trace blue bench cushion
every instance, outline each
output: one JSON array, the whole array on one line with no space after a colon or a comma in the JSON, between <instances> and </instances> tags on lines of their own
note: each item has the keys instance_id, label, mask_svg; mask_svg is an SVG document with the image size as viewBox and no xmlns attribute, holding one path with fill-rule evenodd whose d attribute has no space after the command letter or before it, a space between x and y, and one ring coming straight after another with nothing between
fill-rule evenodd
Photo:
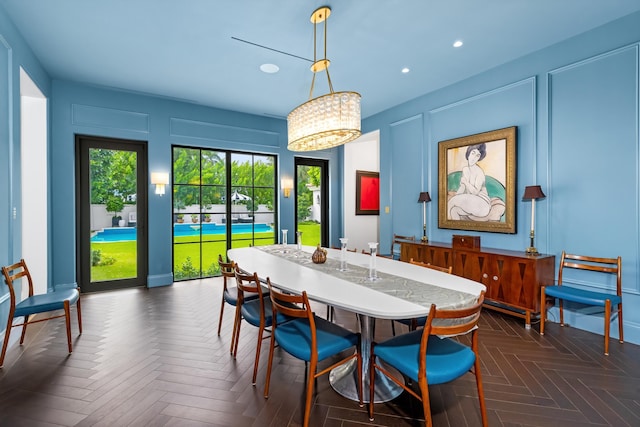
<instances>
[{"instance_id":1,"label":"blue bench cushion","mask_svg":"<svg viewBox=\"0 0 640 427\"><path fill-rule=\"evenodd\" d=\"M308 318L296 318L282 324L279 321L275 331L275 338L280 347L293 356L301 360L310 361L311 353L311 330ZM358 335L322 318L315 316L314 320L316 327L316 332L318 359L320 361L339 353L358 344Z\"/></svg>"},{"instance_id":2,"label":"blue bench cushion","mask_svg":"<svg viewBox=\"0 0 640 427\"><path fill-rule=\"evenodd\" d=\"M613 306L621 303L621 299L618 295L601 292L590 291L564 285L560 286L549 286L545 287L545 295L588 305L601 306L605 307L605 300L610 299Z\"/></svg>"},{"instance_id":3,"label":"blue bench cushion","mask_svg":"<svg viewBox=\"0 0 640 427\"><path fill-rule=\"evenodd\" d=\"M33 314L62 309L64 308L64 302L68 300L70 305L75 303L79 297L79 291L76 289L66 289L44 294L36 295L27 298L16 305L14 316L15 317L25 316Z\"/></svg>"},{"instance_id":4,"label":"blue bench cushion","mask_svg":"<svg viewBox=\"0 0 640 427\"><path fill-rule=\"evenodd\" d=\"M428 384L442 384L453 380L461 376L471 369L475 362L475 355L471 348L449 338L442 339L436 336L429 336L428 340L426 360L426 372ZM424 330L418 330L410 333L395 337L379 344L374 347L374 354L390 364L412 380L418 383L419 356L420 341Z\"/></svg>"}]
</instances>

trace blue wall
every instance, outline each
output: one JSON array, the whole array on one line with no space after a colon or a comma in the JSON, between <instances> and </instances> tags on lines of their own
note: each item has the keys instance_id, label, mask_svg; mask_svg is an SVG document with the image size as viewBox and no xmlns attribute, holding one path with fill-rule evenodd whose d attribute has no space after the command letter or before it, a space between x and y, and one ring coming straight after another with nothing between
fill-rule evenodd
<instances>
[{"instance_id":1,"label":"blue wall","mask_svg":"<svg viewBox=\"0 0 640 427\"><path fill-rule=\"evenodd\" d=\"M525 186L540 184L548 197L536 203L536 246L540 252L554 254L558 261L561 251L608 257L623 256L623 270L625 340L640 344L640 273L638 265L640 243L639 138L640 131L639 78L640 14L636 13L612 23L527 56L433 93L425 95L363 120L363 132L380 131L380 166L382 206L391 206L390 214L381 214L380 242L390 242L393 233L421 236L422 232L421 204L416 203L419 191L429 191L433 202L427 204L427 233L431 241L450 242L452 235L461 231L438 228L438 142L449 139L517 125L516 234L468 232L464 234L481 235L482 247L494 247L522 251L529 246L530 202L522 202L522 196ZM602 316L584 316L581 310L574 310L566 320L569 324L599 333L603 331ZM615 283L573 278L574 284L597 289L612 289ZM557 319L557 312L553 309L551 318ZM617 337L617 327L611 333Z\"/></svg>"},{"instance_id":2,"label":"blue wall","mask_svg":"<svg viewBox=\"0 0 640 427\"><path fill-rule=\"evenodd\" d=\"M286 121L205 107L176 101L54 80L52 101L51 166L53 243L52 262L54 283L58 285L75 284L75 210L74 135L82 134L148 141L148 171L172 172L171 144L273 154L278 155L278 170L281 175L294 176L294 153L287 150ZM160 286L172 283L171 197L157 197L150 186L149 191L149 267L148 286ZM334 149L320 153L312 153L310 157L328 159L330 164L331 239L335 242L341 229L340 150ZM284 198L279 191L279 223L282 228L294 229L294 198Z\"/></svg>"}]
</instances>

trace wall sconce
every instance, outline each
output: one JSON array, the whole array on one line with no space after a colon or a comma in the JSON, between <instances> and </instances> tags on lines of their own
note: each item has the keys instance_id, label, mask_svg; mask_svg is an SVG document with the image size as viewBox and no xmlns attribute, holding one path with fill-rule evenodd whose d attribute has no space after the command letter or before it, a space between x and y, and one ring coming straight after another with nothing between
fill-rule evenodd
<instances>
[{"instance_id":1,"label":"wall sconce","mask_svg":"<svg viewBox=\"0 0 640 427\"><path fill-rule=\"evenodd\" d=\"M290 196L291 191L293 187L293 182L292 178L282 178L281 181L281 185L283 192L285 198L289 198Z\"/></svg>"},{"instance_id":2,"label":"wall sconce","mask_svg":"<svg viewBox=\"0 0 640 427\"><path fill-rule=\"evenodd\" d=\"M527 186L524 191L523 200L531 200L531 218L530 241L530 247L526 248L526 253L532 255L540 255L534 245L535 211L535 200L540 199L546 197L542 190L540 185L536 185L534 186Z\"/></svg>"},{"instance_id":3,"label":"wall sconce","mask_svg":"<svg viewBox=\"0 0 640 427\"><path fill-rule=\"evenodd\" d=\"M151 184L156 186L155 189L155 194L159 195L161 196L165 194L165 186L169 184L169 174L162 172L151 172Z\"/></svg>"},{"instance_id":4,"label":"wall sconce","mask_svg":"<svg viewBox=\"0 0 640 427\"><path fill-rule=\"evenodd\" d=\"M420 192L418 202L422 202L423 204L423 231L422 242L428 242L428 240L426 234L426 203L432 201L428 192Z\"/></svg>"}]
</instances>

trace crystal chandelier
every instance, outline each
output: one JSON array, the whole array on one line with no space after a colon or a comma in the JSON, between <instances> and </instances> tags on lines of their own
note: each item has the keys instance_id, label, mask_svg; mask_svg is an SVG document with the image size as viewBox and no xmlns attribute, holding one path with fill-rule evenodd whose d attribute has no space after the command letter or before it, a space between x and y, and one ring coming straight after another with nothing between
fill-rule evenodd
<instances>
[{"instance_id":1,"label":"crystal chandelier","mask_svg":"<svg viewBox=\"0 0 640 427\"><path fill-rule=\"evenodd\" d=\"M361 127L360 94L355 92L334 92L328 69L330 62L326 56L327 20L331 12L330 7L324 6L314 11L310 19L314 26L314 61L310 69L314 73L308 101L302 104L288 114L288 149L292 151L312 151L326 149L344 144L357 138L361 135ZM313 99L313 92L316 73L326 70L330 93ZM316 56L316 33L317 24L324 22L324 58L318 60Z\"/></svg>"}]
</instances>

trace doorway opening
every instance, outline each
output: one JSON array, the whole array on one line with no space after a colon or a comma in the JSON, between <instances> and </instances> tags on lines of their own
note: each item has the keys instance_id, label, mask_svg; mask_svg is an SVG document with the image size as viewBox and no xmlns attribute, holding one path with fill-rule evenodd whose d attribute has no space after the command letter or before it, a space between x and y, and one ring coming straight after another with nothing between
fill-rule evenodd
<instances>
[{"instance_id":1,"label":"doorway opening","mask_svg":"<svg viewBox=\"0 0 640 427\"><path fill-rule=\"evenodd\" d=\"M296 232L301 232L302 244L314 246L318 244L327 247L329 243L329 233L328 214L329 210L328 197L328 160L295 157L295 164L296 171L294 184L296 191Z\"/></svg>"},{"instance_id":2,"label":"doorway opening","mask_svg":"<svg viewBox=\"0 0 640 427\"><path fill-rule=\"evenodd\" d=\"M48 255L49 243L48 216L48 152L47 129L47 99L21 66L20 71L20 94L21 104L20 109L21 125L20 129L21 187L22 224L21 237L22 250L21 257L27 261L34 284L34 293L39 294L46 293L48 284Z\"/></svg>"}]
</instances>

